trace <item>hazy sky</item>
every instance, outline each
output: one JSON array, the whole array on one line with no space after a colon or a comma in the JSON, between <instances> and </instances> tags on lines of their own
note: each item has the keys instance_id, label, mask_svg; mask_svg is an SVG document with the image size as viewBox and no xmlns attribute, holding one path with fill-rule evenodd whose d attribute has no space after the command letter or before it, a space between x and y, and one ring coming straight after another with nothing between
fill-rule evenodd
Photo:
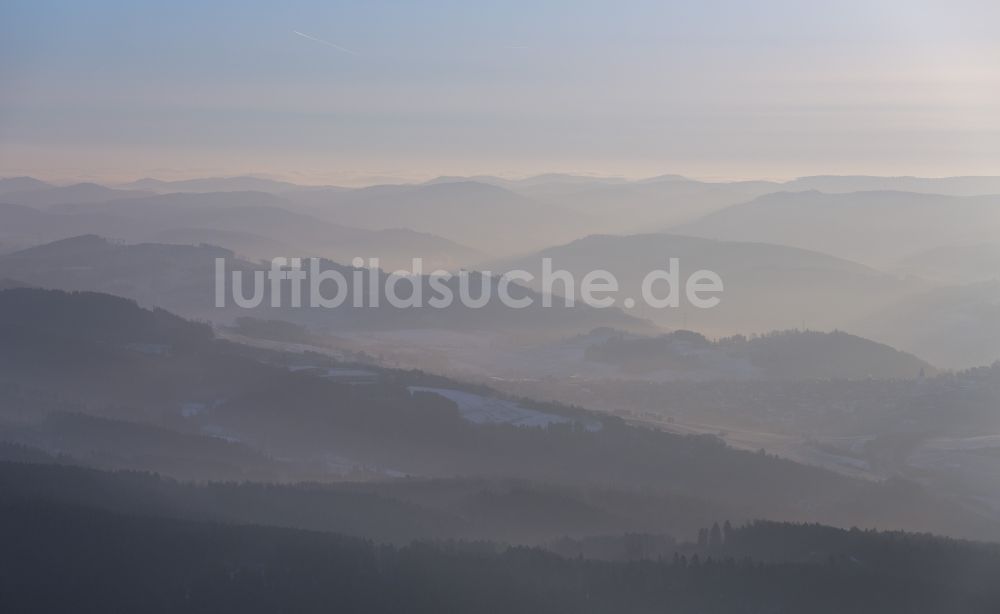
<instances>
[{"instance_id":1,"label":"hazy sky","mask_svg":"<svg viewBox=\"0 0 1000 614\"><path fill-rule=\"evenodd\" d=\"M273 6L250 2L57 2L4 0L0 5L0 176L27 173L55 178L177 177L210 174L259 173L327 182L383 175L413 178L446 173L528 174L551 171L576 171L635 176L674 173L717 178L782 177L819 173L918 174L1000 174L1000 2L776 2L286 2Z\"/></svg>"}]
</instances>

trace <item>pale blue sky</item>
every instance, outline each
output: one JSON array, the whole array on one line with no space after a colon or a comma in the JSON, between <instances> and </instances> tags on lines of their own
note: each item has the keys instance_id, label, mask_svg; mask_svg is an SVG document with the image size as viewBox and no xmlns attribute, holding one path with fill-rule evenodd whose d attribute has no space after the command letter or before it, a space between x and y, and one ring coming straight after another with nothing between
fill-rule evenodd
<instances>
[{"instance_id":1,"label":"pale blue sky","mask_svg":"<svg viewBox=\"0 0 1000 614\"><path fill-rule=\"evenodd\" d=\"M815 173L925 174L997 174L1000 170L1000 10L995 2L408 2L210 2L58 2L5 0L0 7L0 175L27 173L55 178L178 177L205 174L265 173L302 180L349 181L384 175L412 178L454 173L529 174L554 170L638 176L671 172L719 178L782 177Z\"/></svg>"}]
</instances>

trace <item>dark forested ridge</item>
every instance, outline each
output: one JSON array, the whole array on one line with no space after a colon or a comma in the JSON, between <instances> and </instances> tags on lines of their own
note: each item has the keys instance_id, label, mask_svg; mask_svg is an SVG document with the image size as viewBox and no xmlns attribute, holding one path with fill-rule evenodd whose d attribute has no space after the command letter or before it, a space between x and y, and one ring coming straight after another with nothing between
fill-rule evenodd
<instances>
[{"instance_id":1,"label":"dark forested ridge","mask_svg":"<svg viewBox=\"0 0 1000 614\"><path fill-rule=\"evenodd\" d=\"M559 557L539 550L468 544L414 544L400 549L351 538L295 530L226 525L120 515L83 508L0 498L0 534L5 547L0 554L0 609L12 612L241 612L497 612L756 612L988 613L1000 608L1000 593L991 578L998 572L996 551L981 553L977 547L955 543L939 546L933 538L893 537L884 560L893 561L893 548L900 543L907 554L933 558L947 549L976 563L988 564L987 574L958 581L944 577L933 580L889 566L866 566L844 558L818 563L760 563L752 560L678 555L673 558L617 564ZM781 526L775 526L770 539L781 539Z\"/></svg>"}]
</instances>

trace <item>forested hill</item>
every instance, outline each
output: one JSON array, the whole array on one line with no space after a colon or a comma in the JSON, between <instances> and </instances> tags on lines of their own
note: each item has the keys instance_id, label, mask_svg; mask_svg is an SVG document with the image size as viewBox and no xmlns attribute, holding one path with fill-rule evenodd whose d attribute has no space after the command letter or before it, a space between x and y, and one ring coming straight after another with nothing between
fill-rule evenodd
<instances>
[{"instance_id":1,"label":"forested hill","mask_svg":"<svg viewBox=\"0 0 1000 614\"><path fill-rule=\"evenodd\" d=\"M962 536L997 536L1000 530L994 520L927 493L916 485L855 480L764 454L733 450L714 437L682 436L640 428L564 406L505 398L486 388L465 388L459 383L415 372L370 368L370 384L358 386L339 378L339 363L309 356L259 353L252 348L210 339L210 329L115 297L34 290L0 291L0 332L8 341L0 345L0 417L18 424L16 441L62 453L73 443L73 454L109 468L181 468L185 475L217 475L218 463L260 469L246 478L269 479L277 473L289 480L315 479L317 466L329 470L331 459L350 472L356 468L381 476L463 477L482 476L524 479L577 487L605 486L708 501L740 510L739 519L758 517L817 521L843 526L891 526ZM163 430L142 432L142 437L157 441L157 455L124 449L123 425L109 420L139 423L191 436L180 439ZM529 418L536 426L482 420L484 405ZM86 414L106 421L72 421L74 440L66 437L65 421L45 417L55 413ZM218 439L235 445L223 449Z\"/></svg>"},{"instance_id":2,"label":"forested hill","mask_svg":"<svg viewBox=\"0 0 1000 614\"><path fill-rule=\"evenodd\" d=\"M404 548L378 547L363 540L297 530L214 524L134 516L0 497L0 610L7 612L189 612L254 614L258 612L411 612L544 613L559 612L624 614L653 612L698 613L846 612L880 614L995 613L1000 607L1000 588L989 579L1000 573L995 554L985 562L992 566L972 581L932 580L887 566L861 566L848 559L823 563L757 563L750 559L684 557L632 563L610 563L564 558L535 549L505 549L485 544L415 544ZM914 556L935 557L939 549L908 549ZM956 543L953 547L960 552L969 548ZM890 539L885 550L891 552L895 543Z\"/></svg>"}]
</instances>

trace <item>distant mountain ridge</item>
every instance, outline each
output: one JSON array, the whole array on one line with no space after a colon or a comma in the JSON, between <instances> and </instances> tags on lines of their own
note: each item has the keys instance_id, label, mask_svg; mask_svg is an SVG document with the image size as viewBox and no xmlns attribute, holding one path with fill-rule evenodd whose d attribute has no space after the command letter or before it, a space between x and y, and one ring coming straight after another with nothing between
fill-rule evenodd
<instances>
[{"instance_id":1,"label":"distant mountain ridge","mask_svg":"<svg viewBox=\"0 0 1000 614\"><path fill-rule=\"evenodd\" d=\"M235 177L224 177L202 178L169 181L151 178L145 178L123 184L119 187L161 193L193 193L236 191L258 191L278 194L290 191L324 188L325 189L337 189L333 186L305 186L289 182L251 176L237 176Z\"/></svg>"},{"instance_id":2,"label":"distant mountain ridge","mask_svg":"<svg viewBox=\"0 0 1000 614\"><path fill-rule=\"evenodd\" d=\"M0 195L11 193L26 192L54 187L53 185L47 183L31 177L22 176L20 177L0 178Z\"/></svg>"},{"instance_id":3,"label":"distant mountain ridge","mask_svg":"<svg viewBox=\"0 0 1000 614\"><path fill-rule=\"evenodd\" d=\"M47 207L53 205L83 203L93 203L104 202L119 199L136 198L151 195L151 192L136 190L122 190L110 188L94 183L80 183L72 185L59 187L41 186L34 185L25 191L5 192L0 197L4 202L33 207Z\"/></svg>"},{"instance_id":4,"label":"distant mountain ridge","mask_svg":"<svg viewBox=\"0 0 1000 614\"><path fill-rule=\"evenodd\" d=\"M827 194L816 191L772 193L710 214L696 221L673 228L673 232L724 240L755 241L812 249L875 266L890 266L901 258L920 251L948 244L992 243L1000 226L1000 195L963 197L886 191Z\"/></svg>"},{"instance_id":5,"label":"distant mountain ridge","mask_svg":"<svg viewBox=\"0 0 1000 614\"><path fill-rule=\"evenodd\" d=\"M1000 239L994 243L983 243L971 245L952 245L933 248L907 256L895 264L894 270L904 274L919 276L948 284L977 283L1000 279Z\"/></svg>"},{"instance_id":6,"label":"distant mountain ridge","mask_svg":"<svg viewBox=\"0 0 1000 614\"><path fill-rule=\"evenodd\" d=\"M434 235L406 229L368 230L322 220L289 208L291 204L280 197L262 192L221 192L217 193L177 193L95 202L80 202L54 205L44 211L16 205L0 205L0 239L7 237L39 243L85 234L96 234L137 242L164 238L182 243L219 243L250 258L295 257L320 256L348 262L355 257L380 258L384 266L395 269L410 266L412 257L424 258L427 268L456 268L483 259L482 252Z\"/></svg>"},{"instance_id":7,"label":"distant mountain ridge","mask_svg":"<svg viewBox=\"0 0 1000 614\"><path fill-rule=\"evenodd\" d=\"M946 286L935 288L888 306L853 323L851 329L927 358L936 364L956 368L970 368L1000 361L1000 281L996 280L959 286Z\"/></svg>"},{"instance_id":8,"label":"distant mountain ridge","mask_svg":"<svg viewBox=\"0 0 1000 614\"><path fill-rule=\"evenodd\" d=\"M816 190L828 193L839 193L873 191L896 191L957 196L971 196L1000 194L1000 176L963 176L932 178L908 176L887 177L871 176L844 176L829 175L801 177L781 184L783 190Z\"/></svg>"},{"instance_id":9,"label":"distant mountain ridge","mask_svg":"<svg viewBox=\"0 0 1000 614\"><path fill-rule=\"evenodd\" d=\"M421 185L389 185L349 190L315 190L292 193L286 196L304 208L305 212L329 221L368 229L405 228L421 232L431 232L457 242L475 246L489 254L509 254L541 247L560 237L568 239L579 235L586 223L577 215L557 207L541 203L502 187L471 181Z\"/></svg>"}]
</instances>

